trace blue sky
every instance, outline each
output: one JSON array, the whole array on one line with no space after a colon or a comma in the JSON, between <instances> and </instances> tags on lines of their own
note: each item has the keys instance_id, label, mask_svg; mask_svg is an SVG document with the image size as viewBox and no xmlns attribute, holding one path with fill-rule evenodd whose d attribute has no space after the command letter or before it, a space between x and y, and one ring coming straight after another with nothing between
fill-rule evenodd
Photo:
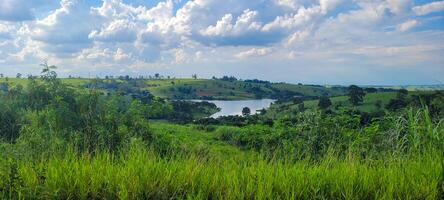
<instances>
[{"instance_id":1,"label":"blue sky","mask_svg":"<svg viewBox=\"0 0 444 200\"><path fill-rule=\"evenodd\" d=\"M59 74L79 76L132 75L150 75L156 73L178 77L188 77L192 74L208 78L213 76L232 75L245 79L252 78L298 83L333 84L444 84L444 1L428 0L225 0L164 0L160 1L144 0L1 0L0 5L0 72L13 77L16 73L29 74L39 74L39 65L43 60L59 66Z\"/></svg>"}]
</instances>

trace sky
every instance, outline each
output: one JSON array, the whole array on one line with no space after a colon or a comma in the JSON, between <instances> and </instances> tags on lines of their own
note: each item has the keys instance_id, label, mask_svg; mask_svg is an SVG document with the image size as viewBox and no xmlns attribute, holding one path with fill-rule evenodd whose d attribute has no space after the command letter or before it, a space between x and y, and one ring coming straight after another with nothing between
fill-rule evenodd
<instances>
[{"instance_id":1,"label":"sky","mask_svg":"<svg viewBox=\"0 0 444 200\"><path fill-rule=\"evenodd\" d=\"M193 73L203 78L228 75L246 79L254 78L279 82L322 84L401 85L412 84L444 84L444 1L428 0L160 0L0 0L0 73L14 77L17 73L38 75L40 71L39 63L46 62L58 66L59 76L102 77L106 75L118 75L145 76L157 73L174 77L190 77Z\"/></svg>"}]
</instances>

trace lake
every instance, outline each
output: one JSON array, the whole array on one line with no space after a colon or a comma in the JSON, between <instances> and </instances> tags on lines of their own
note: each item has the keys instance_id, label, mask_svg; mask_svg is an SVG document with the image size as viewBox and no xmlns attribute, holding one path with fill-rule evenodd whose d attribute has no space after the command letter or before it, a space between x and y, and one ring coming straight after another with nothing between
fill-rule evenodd
<instances>
[{"instance_id":1,"label":"lake","mask_svg":"<svg viewBox=\"0 0 444 200\"><path fill-rule=\"evenodd\" d=\"M261 109L270 107L271 103L275 102L275 100L269 99L259 99L257 100L207 100L207 102L214 103L219 109L220 107L220 111L212 115L211 117L216 118L221 116L240 115L242 114L242 110L245 106L246 107L250 108L252 114L258 113L257 112L257 110L261 110ZM192 100L195 101L205 101L203 100Z\"/></svg>"}]
</instances>

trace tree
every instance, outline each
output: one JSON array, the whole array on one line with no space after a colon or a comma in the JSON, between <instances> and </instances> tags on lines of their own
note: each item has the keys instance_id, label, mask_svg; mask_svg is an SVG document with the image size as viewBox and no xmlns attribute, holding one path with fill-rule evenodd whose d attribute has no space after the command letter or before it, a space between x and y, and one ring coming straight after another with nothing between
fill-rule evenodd
<instances>
[{"instance_id":1,"label":"tree","mask_svg":"<svg viewBox=\"0 0 444 200\"><path fill-rule=\"evenodd\" d=\"M193 79L197 79L197 74L193 74L192 77Z\"/></svg>"},{"instance_id":2,"label":"tree","mask_svg":"<svg viewBox=\"0 0 444 200\"><path fill-rule=\"evenodd\" d=\"M21 73L17 73L16 76L16 78L20 79L22 76L22 74Z\"/></svg>"},{"instance_id":3,"label":"tree","mask_svg":"<svg viewBox=\"0 0 444 200\"><path fill-rule=\"evenodd\" d=\"M363 99L365 95L365 93L363 89L355 85L351 85L348 89L348 92L349 100L354 106L358 105L363 102Z\"/></svg>"},{"instance_id":4,"label":"tree","mask_svg":"<svg viewBox=\"0 0 444 200\"><path fill-rule=\"evenodd\" d=\"M54 71L57 67L53 65L49 65L47 64L49 63L45 62L39 65L43 67L41 74L41 77L43 80L48 82L53 81L57 79L57 73Z\"/></svg>"},{"instance_id":5,"label":"tree","mask_svg":"<svg viewBox=\"0 0 444 200\"><path fill-rule=\"evenodd\" d=\"M393 111L395 111L403 108L407 106L407 102L403 99L399 98L394 98L396 99L391 99L387 105L386 106L387 109Z\"/></svg>"},{"instance_id":6,"label":"tree","mask_svg":"<svg viewBox=\"0 0 444 200\"><path fill-rule=\"evenodd\" d=\"M251 114L251 112L250 108L246 107L245 106L242 110L242 115L247 116Z\"/></svg>"},{"instance_id":7,"label":"tree","mask_svg":"<svg viewBox=\"0 0 444 200\"><path fill-rule=\"evenodd\" d=\"M365 92L368 93L376 93L378 90L375 88L365 88Z\"/></svg>"},{"instance_id":8,"label":"tree","mask_svg":"<svg viewBox=\"0 0 444 200\"><path fill-rule=\"evenodd\" d=\"M323 110L324 110L330 107L332 104L331 100L326 96L324 96L319 99L318 107Z\"/></svg>"}]
</instances>

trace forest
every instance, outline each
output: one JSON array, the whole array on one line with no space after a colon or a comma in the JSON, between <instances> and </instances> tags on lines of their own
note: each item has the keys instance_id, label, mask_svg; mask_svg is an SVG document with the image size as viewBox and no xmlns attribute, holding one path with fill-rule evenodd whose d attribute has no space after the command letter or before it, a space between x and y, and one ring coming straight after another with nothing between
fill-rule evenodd
<instances>
[{"instance_id":1,"label":"forest","mask_svg":"<svg viewBox=\"0 0 444 200\"><path fill-rule=\"evenodd\" d=\"M198 79L139 79L130 77L95 79L58 78L55 66L43 65L41 76L3 78L0 82L0 199L7 199L444 199L444 93L438 90L409 91L404 89L362 88L354 85L329 87L312 85L277 83L258 80L241 81L233 77L214 78L210 80ZM244 115L209 118L219 110L214 104L203 101L185 101L189 99L252 99L265 97L277 99L270 107L256 115L245 109ZM221 89L214 93L213 86Z\"/></svg>"}]
</instances>

